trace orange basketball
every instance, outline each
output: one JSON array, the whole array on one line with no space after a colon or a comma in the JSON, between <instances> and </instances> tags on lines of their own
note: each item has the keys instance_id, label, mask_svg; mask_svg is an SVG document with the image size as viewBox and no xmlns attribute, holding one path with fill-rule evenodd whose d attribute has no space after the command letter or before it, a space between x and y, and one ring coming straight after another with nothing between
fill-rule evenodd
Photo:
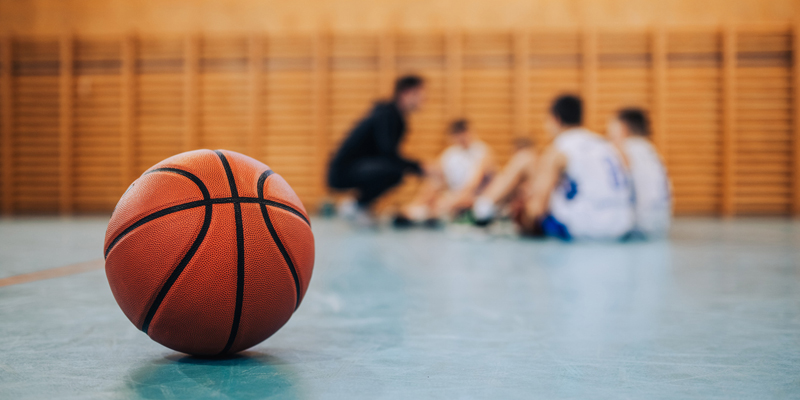
<instances>
[{"instance_id":1,"label":"orange basketball","mask_svg":"<svg viewBox=\"0 0 800 400\"><path fill-rule=\"evenodd\" d=\"M272 335L287 322L302 300L311 277L314 261L314 240L307 214L300 200L285 180L264 164L241 154L224 150L196 150L170 157L149 169L130 186L116 206L105 236L105 269L113 295L128 319L157 342L176 351L205 356L232 354L256 345Z\"/></svg>"}]
</instances>

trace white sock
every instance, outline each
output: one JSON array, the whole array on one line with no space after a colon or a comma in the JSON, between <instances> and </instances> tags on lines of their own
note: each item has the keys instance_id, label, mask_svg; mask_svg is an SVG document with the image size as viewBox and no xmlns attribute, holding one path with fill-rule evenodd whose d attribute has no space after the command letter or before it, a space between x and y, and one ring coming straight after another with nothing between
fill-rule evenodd
<instances>
[{"instance_id":1,"label":"white sock","mask_svg":"<svg viewBox=\"0 0 800 400\"><path fill-rule=\"evenodd\" d=\"M490 219L494 217L496 211L496 207L494 203L490 200L484 197L480 196L475 201L473 207L473 213L477 221Z\"/></svg>"}]
</instances>

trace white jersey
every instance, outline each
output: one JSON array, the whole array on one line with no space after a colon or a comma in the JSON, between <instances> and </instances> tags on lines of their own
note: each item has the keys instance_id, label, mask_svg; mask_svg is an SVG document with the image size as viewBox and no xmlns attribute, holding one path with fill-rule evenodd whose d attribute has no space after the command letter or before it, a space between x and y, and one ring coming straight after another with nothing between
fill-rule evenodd
<instances>
[{"instance_id":1,"label":"white jersey","mask_svg":"<svg viewBox=\"0 0 800 400\"><path fill-rule=\"evenodd\" d=\"M481 164L488 153L488 148L486 144L480 141L474 140L467 149L458 145L451 145L441 154L440 163L442 168L446 183L449 189L454 191L462 189L468 182L471 176L480 168Z\"/></svg>"},{"instance_id":2,"label":"white jersey","mask_svg":"<svg viewBox=\"0 0 800 400\"><path fill-rule=\"evenodd\" d=\"M611 143L595 133L583 128L575 128L561 133L554 139L553 146L567 158L567 164L560 181L550 198L550 213L555 219L564 224L572 237L579 238L614 239L620 238L630 232L634 225L634 214L632 200L632 189L618 152Z\"/></svg>"},{"instance_id":3,"label":"white jersey","mask_svg":"<svg viewBox=\"0 0 800 400\"><path fill-rule=\"evenodd\" d=\"M670 183L665 169L658 154L652 145L647 139L640 137L629 137L624 144L624 150L629 161L630 172L632 177L635 203L635 227L637 231L647 236L657 237L666 235L670 225L672 207L671 206Z\"/></svg>"}]
</instances>

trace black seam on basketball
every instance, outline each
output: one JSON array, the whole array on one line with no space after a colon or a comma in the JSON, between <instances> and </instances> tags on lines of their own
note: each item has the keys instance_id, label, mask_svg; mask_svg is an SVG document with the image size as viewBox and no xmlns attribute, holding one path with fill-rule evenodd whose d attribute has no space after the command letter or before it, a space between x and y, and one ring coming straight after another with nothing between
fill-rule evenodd
<instances>
[{"instance_id":1,"label":"black seam on basketball","mask_svg":"<svg viewBox=\"0 0 800 400\"><path fill-rule=\"evenodd\" d=\"M295 267L288 252L282 243L272 223L267 209L265 204L261 203L260 206L262 216L270 234L286 262L291 272L294 282L296 290L296 301L295 310L299 307L301 295L300 286L300 281ZM258 181L257 187L259 198L263 198L263 190L265 181L272 173L271 169L262 173Z\"/></svg>"},{"instance_id":2,"label":"black seam on basketball","mask_svg":"<svg viewBox=\"0 0 800 400\"><path fill-rule=\"evenodd\" d=\"M165 215L195 207L202 206L203 201L195 201L174 206L155 212L142 218L134 223L124 230L113 239L104 253L104 257L107 257L109 252L116 244L120 240L134 229L148 222ZM197 185L203 196L204 200L210 200L210 194L204 183L196 176L186 171L174 168L159 168L145 173L145 175L157 172L169 172L178 174L188 178Z\"/></svg>"},{"instance_id":3,"label":"black seam on basketball","mask_svg":"<svg viewBox=\"0 0 800 400\"><path fill-rule=\"evenodd\" d=\"M310 222L300 211L293 208L287 205L269 200L264 199L263 193L263 189L266 179L274 174L274 170L267 170L263 172L259 178L257 186L259 192L258 196L259 200L267 203L265 204L280 208L281 208L294 214L298 216L306 222L310 226Z\"/></svg>"},{"instance_id":4,"label":"black seam on basketball","mask_svg":"<svg viewBox=\"0 0 800 400\"><path fill-rule=\"evenodd\" d=\"M231 197L235 198L238 197L238 193L235 181L232 170L227 159L223 153L219 150L213 150L220 159L222 163L228 180L231 193Z\"/></svg>"},{"instance_id":5,"label":"black seam on basketball","mask_svg":"<svg viewBox=\"0 0 800 400\"><path fill-rule=\"evenodd\" d=\"M157 296L152 303L143 323L142 330L146 334L150 324L161 303L169 291L190 261L203 241L206 235L211 223L213 208L213 204L208 203L206 206L204 221L203 225L197 237L189 250L173 271L168 279L162 287Z\"/></svg>"},{"instance_id":6,"label":"black seam on basketball","mask_svg":"<svg viewBox=\"0 0 800 400\"><path fill-rule=\"evenodd\" d=\"M244 263L244 241L243 224L241 208L241 203L233 203L235 213L237 237L237 281L236 304L232 326L228 341L220 354L224 354L228 352L233 345L238 332L238 328L240 324L245 282L244 276L245 272Z\"/></svg>"},{"instance_id":7,"label":"black seam on basketball","mask_svg":"<svg viewBox=\"0 0 800 400\"><path fill-rule=\"evenodd\" d=\"M219 198L194 201L166 208L155 212L142 218L119 234L111 243L105 252L106 258L109 253L117 243L134 229L146 223L158 218L177 212L193 208L216 204L249 203L261 204L282 209L288 211L297 216L310 226L310 222L298 211L287 205L270 200L246 197L240 197L236 198Z\"/></svg>"},{"instance_id":8,"label":"black seam on basketball","mask_svg":"<svg viewBox=\"0 0 800 400\"><path fill-rule=\"evenodd\" d=\"M207 204L205 213L203 225L192 245L161 288L149 309L142 326L142 331L147 333L150 324L161 303L166 295L196 252L205 237L210 226L213 210L213 204ZM106 256L117 242L122 237L137 227L156 218L176 212L195 207L189 207L192 203L185 203L149 215L139 220L124 231L113 240L106 252ZM160 168L147 172L146 174L158 172L169 172L178 174L188 178L196 184L202 193L204 200L210 200L210 194L204 183L196 176L186 171L174 168Z\"/></svg>"},{"instance_id":9,"label":"black seam on basketball","mask_svg":"<svg viewBox=\"0 0 800 400\"><path fill-rule=\"evenodd\" d=\"M274 174L274 171L272 170L267 170L263 172L259 178L258 184L260 185L259 188L260 186L263 190L264 181L270 176Z\"/></svg>"},{"instance_id":10,"label":"black seam on basketball","mask_svg":"<svg viewBox=\"0 0 800 400\"><path fill-rule=\"evenodd\" d=\"M296 292L296 301L295 310L299 307L300 301L300 281L295 267L286 249L283 245L270 219L268 211L265 205L261 204L260 206L263 218L273 240L276 243L290 270L294 281Z\"/></svg>"},{"instance_id":11,"label":"black seam on basketball","mask_svg":"<svg viewBox=\"0 0 800 400\"><path fill-rule=\"evenodd\" d=\"M242 214L240 202L234 202L236 229L237 259L237 276L236 299L234 314L230 335L226 344L220 354L225 354L230 350L234 343L238 332L241 316L245 278L244 257L244 238ZM220 150L215 150L215 152L221 160L229 182L232 197L237 199L238 193L232 170L224 154Z\"/></svg>"},{"instance_id":12,"label":"black seam on basketball","mask_svg":"<svg viewBox=\"0 0 800 400\"><path fill-rule=\"evenodd\" d=\"M118 242L133 230L146 223L161 217L177 212L210 204L207 200L200 200L174 206L155 212L144 217L135 222L114 238L105 252L105 257L107 257L110 252Z\"/></svg>"},{"instance_id":13,"label":"black seam on basketball","mask_svg":"<svg viewBox=\"0 0 800 400\"><path fill-rule=\"evenodd\" d=\"M187 171L175 168L159 168L147 172L142 175L148 175L157 172L170 172L178 174L186 177L193 181L198 187L201 191L205 199L210 199L210 194L207 188L203 182L198 177L191 173Z\"/></svg>"},{"instance_id":14,"label":"black seam on basketball","mask_svg":"<svg viewBox=\"0 0 800 400\"><path fill-rule=\"evenodd\" d=\"M261 199L252 199L257 200L252 202L256 202L285 210L294 214L302 219L307 225L311 225L309 220L299 211L285 204L277 202L271 200ZM249 198L246 198L244 202L251 202Z\"/></svg>"}]
</instances>

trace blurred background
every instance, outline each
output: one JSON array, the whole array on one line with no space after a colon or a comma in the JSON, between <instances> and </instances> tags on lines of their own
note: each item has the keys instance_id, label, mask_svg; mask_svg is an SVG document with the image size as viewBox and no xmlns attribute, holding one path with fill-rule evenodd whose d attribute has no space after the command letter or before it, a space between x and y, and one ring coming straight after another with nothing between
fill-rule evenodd
<instances>
[{"instance_id":1,"label":"blurred background","mask_svg":"<svg viewBox=\"0 0 800 400\"><path fill-rule=\"evenodd\" d=\"M492 0L369 0L221 1L156 0L0 0L0 203L5 214L110 212L127 186L147 168L172 154L198 148L224 148L257 157L286 178L311 211L332 197L324 184L324 172L331 151L373 101L388 95L396 75L412 71L428 78L429 100L422 112L413 116L405 152L416 159L431 160L446 146L445 124L454 117L469 117L478 136L494 148L502 164L511 153L514 137L531 137L541 146L548 142L542 126L546 108L555 94L576 92L586 99L588 126L603 133L607 118L621 106L641 106L651 112L655 142L673 179L676 214L737 215L800 215L800 65L800 4L793 0ZM410 180L382 203L388 208L410 195L416 181Z\"/></svg>"}]
</instances>

